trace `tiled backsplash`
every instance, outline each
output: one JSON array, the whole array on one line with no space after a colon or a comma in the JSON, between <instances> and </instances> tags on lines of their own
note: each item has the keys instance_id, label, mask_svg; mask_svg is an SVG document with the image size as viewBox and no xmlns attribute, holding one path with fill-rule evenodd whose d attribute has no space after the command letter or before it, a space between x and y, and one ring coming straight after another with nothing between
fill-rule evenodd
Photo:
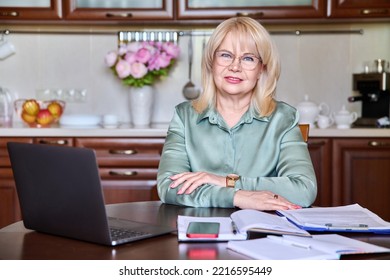
<instances>
[{"instance_id":1,"label":"tiled backsplash","mask_svg":"<svg viewBox=\"0 0 390 280\"><path fill-rule=\"evenodd\" d=\"M117 38L115 34L111 35L96 34L92 35L50 34L11 34L7 37L16 46L16 53L5 60L0 60L0 86L8 88L20 98L34 98L38 89L87 89L87 94L82 102L69 102L66 111L70 113L117 114L121 121L130 121L128 101L127 95L131 93L131 88L125 88L104 64L104 57L107 52L116 48ZM333 111L338 111L344 103L349 110L360 112L360 103L348 103L347 99L352 93L352 73L363 72L364 63L379 58L390 60L390 29L388 23L368 24L346 24L342 26L328 26L335 29L363 29L363 35L352 34L314 35L272 35L279 49L282 62L282 72L277 91L277 98L295 106L307 95L316 103L326 102ZM185 100L181 90L188 80L188 64L187 51L188 37L180 37L179 42L182 51L180 59L168 78L156 85L156 95L153 122L169 122L175 105ZM200 66L203 36L193 38L195 47L194 51L193 82L200 85ZM289 30L297 29L292 26Z\"/></svg>"}]
</instances>

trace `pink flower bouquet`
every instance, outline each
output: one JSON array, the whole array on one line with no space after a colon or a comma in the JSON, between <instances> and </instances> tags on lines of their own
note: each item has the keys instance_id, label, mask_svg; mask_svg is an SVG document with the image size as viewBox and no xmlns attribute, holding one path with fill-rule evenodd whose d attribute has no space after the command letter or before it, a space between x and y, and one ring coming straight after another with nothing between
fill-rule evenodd
<instances>
[{"instance_id":1,"label":"pink flower bouquet","mask_svg":"<svg viewBox=\"0 0 390 280\"><path fill-rule=\"evenodd\" d=\"M112 69L115 75L119 77L123 82L126 85L134 87L142 87L145 85L152 85L156 80L168 75L169 71L175 63L180 53L180 49L176 44L169 42L156 42L149 41L145 42L132 42L122 45L115 51L110 51L105 57L105 64Z\"/></svg>"}]
</instances>

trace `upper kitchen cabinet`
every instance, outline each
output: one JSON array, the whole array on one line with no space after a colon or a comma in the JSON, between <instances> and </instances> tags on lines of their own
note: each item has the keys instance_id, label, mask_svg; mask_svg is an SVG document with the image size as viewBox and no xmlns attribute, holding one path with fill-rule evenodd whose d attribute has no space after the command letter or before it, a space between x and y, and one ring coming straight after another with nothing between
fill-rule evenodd
<instances>
[{"instance_id":1,"label":"upper kitchen cabinet","mask_svg":"<svg viewBox=\"0 0 390 280\"><path fill-rule=\"evenodd\" d=\"M219 20L237 16L249 16L255 19L262 20L262 19L267 20L275 19L279 20L298 19L303 19L326 18L326 0L241 0L243 1L229 0L222 1L216 0L178 0L177 13L177 18L180 20Z\"/></svg>"},{"instance_id":2,"label":"upper kitchen cabinet","mask_svg":"<svg viewBox=\"0 0 390 280\"><path fill-rule=\"evenodd\" d=\"M2 0L0 3L0 22L5 20L10 21L17 20L15 21L24 20L55 20L61 18L61 0L22 0L18 1L10 0Z\"/></svg>"},{"instance_id":3,"label":"upper kitchen cabinet","mask_svg":"<svg viewBox=\"0 0 390 280\"><path fill-rule=\"evenodd\" d=\"M116 0L108 1L82 0L63 0L64 16L65 20L99 21L103 22L108 21L125 21L150 20L154 21L167 20L173 20L173 0L153 0L131 1Z\"/></svg>"},{"instance_id":4,"label":"upper kitchen cabinet","mask_svg":"<svg viewBox=\"0 0 390 280\"><path fill-rule=\"evenodd\" d=\"M390 18L390 0L373 0L369 1L353 0L328 0L328 17L333 18L342 18L369 19Z\"/></svg>"}]
</instances>

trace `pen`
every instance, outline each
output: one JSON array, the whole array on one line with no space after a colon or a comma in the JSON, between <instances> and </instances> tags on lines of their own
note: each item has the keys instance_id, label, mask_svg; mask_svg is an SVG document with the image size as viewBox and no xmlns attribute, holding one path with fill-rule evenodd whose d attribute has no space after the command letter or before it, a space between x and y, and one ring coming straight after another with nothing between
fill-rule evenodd
<instances>
[{"instance_id":1,"label":"pen","mask_svg":"<svg viewBox=\"0 0 390 280\"><path fill-rule=\"evenodd\" d=\"M311 249L311 247L310 245L297 242L285 239L285 238L272 235L267 235L267 238L271 240L277 241L277 242L292 246L293 246L305 249Z\"/></svg>"},{"instance_id":2,"label":"pen","mask_svg":"<svg viewBox=\"0 0 390 280\"><path fill-rule=\"evenodd\" d=\"M238 230L238 229L234 221L231 222L232 230L233 234L237 234Z\"/></svg>"}]
</instances>

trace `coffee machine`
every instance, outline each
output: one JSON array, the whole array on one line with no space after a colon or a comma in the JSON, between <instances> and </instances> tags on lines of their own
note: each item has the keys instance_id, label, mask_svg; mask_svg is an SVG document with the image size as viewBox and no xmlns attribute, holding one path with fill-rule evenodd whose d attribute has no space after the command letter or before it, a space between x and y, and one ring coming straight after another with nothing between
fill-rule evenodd
<instances>
[{"instance_id":1,"label":"coffee machine","mask_svg":"<svg viewBox=\"0 0 390 280\"><path fill-rule=\"evenodd\" d=\"M362 111L361 116L354 124L354 126L363 127L375 127L377 123L377 119L390 116L390 73L386 72L379 73L367 73L353 74L353 90L358 92L359 95L349 97L347 101L351 102L362 101Z\"/></svg>"}]
</instances>

